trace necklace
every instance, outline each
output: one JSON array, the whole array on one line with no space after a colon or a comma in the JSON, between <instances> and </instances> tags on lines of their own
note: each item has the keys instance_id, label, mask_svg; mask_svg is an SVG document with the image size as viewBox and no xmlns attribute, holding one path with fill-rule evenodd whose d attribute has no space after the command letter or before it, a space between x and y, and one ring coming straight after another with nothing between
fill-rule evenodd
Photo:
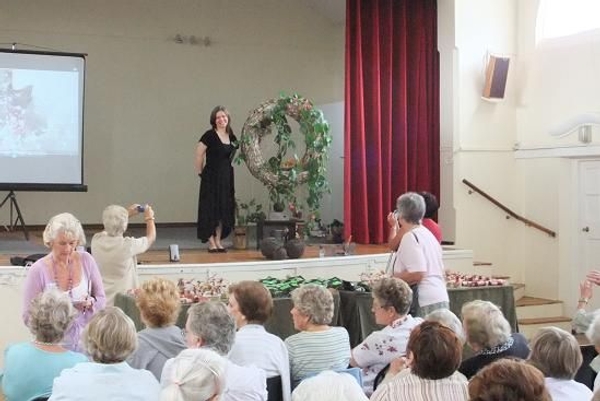
<instances>
[{"instance_id":1,"label":"necklace","mask_svg":"<svg viewBox=\"0 0 600 401\"><path fill-rule=\"evenodd\" d=\"M36 340L32 340L32 343L36 345L45 346L61 346L61 344L60 342L56 343L48 342L44 342Z\"/></svg>"},{"instance_id":2,"label":"necklace","mask_svg":"<svg viewBox=\"0 0 600 401\"><path fill-rule=\"evenodd\" d=\"M71 299L72 299L73 280L73 276L72 259L68 258L67 261L66 266L68 273L67 289L66 290L68 293ZM55 283L58 289L60 286L58 280L58 274L54 257L54 255L52 255L52 265Z\"/></svg>"}]
</instances>

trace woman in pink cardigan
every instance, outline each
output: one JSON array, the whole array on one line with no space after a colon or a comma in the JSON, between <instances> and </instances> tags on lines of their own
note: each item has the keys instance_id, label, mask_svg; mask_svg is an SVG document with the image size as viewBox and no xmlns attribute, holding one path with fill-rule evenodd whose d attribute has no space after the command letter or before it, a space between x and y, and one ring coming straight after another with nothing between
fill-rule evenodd
<instances>
[{"instance_id":1,"label":"woman in pink cardigan","mask_svg":"<svg viewBox=\"0 0 600 401\"><path fill-rule=\"evenodd\" d=\"M62 291L67 293L77 311L77 317L66 333L62 344L65 348L75 351L81 351L79 342L80 334L95 313L104 308L106 301L101 278L98 267L92 256L85 251L79 252L75 250L79 246L84 246L86 242L84 233L81 224L72 214L62 213L51 218L45 229L43 236L44 243L51 251L50 253L33 264L29 270L24 286L23 311L23 320L27 326L29 318L29 308L32 299L47 288L55 287Z\"/></svg>"}]
</instances>

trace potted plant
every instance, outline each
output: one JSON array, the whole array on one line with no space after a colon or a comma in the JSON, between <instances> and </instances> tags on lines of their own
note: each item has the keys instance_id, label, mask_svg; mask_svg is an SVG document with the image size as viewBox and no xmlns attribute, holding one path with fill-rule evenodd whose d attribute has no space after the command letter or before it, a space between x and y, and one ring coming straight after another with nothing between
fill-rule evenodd
<instances>
[{"instance_id":1,"label":"potted plant","mask_svg":"<svg viewBox=\"0 0 600 401\"><path fill-rule=\"evenodd\" d=\"M236 205L235 209L236 219L236 225L234 229L234 236L233 245L234 249L247 249L247 230L248 224L257 222L266 218L266 216L262 209L262 204L258 204L254 198L247 202L242 202L238 199L236 199Z\"/></svg>"}]
</instances>

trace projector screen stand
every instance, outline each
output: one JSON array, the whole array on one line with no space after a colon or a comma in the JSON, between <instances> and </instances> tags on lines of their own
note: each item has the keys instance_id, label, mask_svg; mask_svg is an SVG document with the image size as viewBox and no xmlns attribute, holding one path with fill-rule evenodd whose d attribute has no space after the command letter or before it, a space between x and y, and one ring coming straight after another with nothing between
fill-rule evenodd
<instances>
[{"instance_id":1,"label":"projector screen stand","mask_svg":"<svg viewBox=\"0 0 600 401\"><path fill-rule=\"evenodd\" d=\"M10 224L7 228L8 232L14 231L16 227L19 221L24 234L26 240L29 240L29 238L26 226L16 198L16 196L13 190L10 190L8 194L0 204L0 210L10 199ZM13 219L14 209L17 215L15 219Z\"/></svg>"}]
</instances>

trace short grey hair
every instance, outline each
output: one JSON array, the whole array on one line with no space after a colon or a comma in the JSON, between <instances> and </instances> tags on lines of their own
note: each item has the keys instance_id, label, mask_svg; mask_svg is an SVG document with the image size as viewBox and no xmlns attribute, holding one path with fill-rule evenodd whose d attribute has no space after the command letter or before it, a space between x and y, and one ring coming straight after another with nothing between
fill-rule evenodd
<instances>
[{"instance_id":1,"label":"short grey hair","mask_svg":"<svg viewBox=\"0 0 600 401\"><path fill-rule=\"evenodd\" d=\"M123 235L127 228L128 223L129 213L127 209L119 205L109 205L103 210L102 218L104 229L108 234L110 236L118 236Z\"/></svg>"},{"instance_id":2,"label":"short grey hair","mask_svg":"<svg viewBox=\"0 0 600 401\"><path fill-rule=\"evenodd\" d=\"M409 311L413 297L413 293L409 285L403 280L393 277L387 277L379 280L374 283L372 290L373 297L377 299L382 307L393 307L397 314L402 315L406 315Z\"/></svg>"},{"instance_id":3,"label":"short grey hair","mask_svg":"<svg viewBox=\"0 0 600 401\"><path fill-rule=\"evenodd\" d=\"M530 344L531 352L529 356L529 361L544 374L544 376L558 379L573 380L583 361L582 354L578 343L574 336L566 331L556 327L544 327L539 329L532 339Z\"/></svg>"},{"instance_id":4,"label":"short grey hair","mask_svg":"<svg viewBox=\"0 0 600 401\"><path fill-rule=\"evenodd\" d=\"M595 315L590 325L585 334L588 339L594 347L600 347L600 314L595 314Z\"/></svg>"},{"instance_id":5,"label":"short grey hair","mask_svg":"<svg viewBox=\"0 0 600 401\"><path fill-rule=\"evenodd\" d=\"M162 379L164 383L163 388L160 394L160 400L169 401L208 400L216 394L220 395L224 388L224 379L226 368L226 359L212 350L204 348L197 349L185 349L177 356L173 360L169 371L165 371Z\"/></svg>"},{"instance_id":6,"label":"short grey hair","mask_svg":"<svg viewBox=\"0 0 600 401\"><path fill-rule=\"evenodd\" d=\"M202 346L210 348L214 350L221 355L226 356L229 352L233 344L235 337L235 323L234 319L229 313L226 307L222 302L214 301L197 303L188 309L188 315L190 331L196 336L202 339Z\"/></svg>"},{"instance_id":7,"label":"short grey hair","mask_svg":"<svg viewBox=\"0 0 600 401\"><path fill-rule=\"evenodd\" d=\"M419 224L425 214L426 206L424 198L416 192L408 192L397 198L396 207L400 217L401 217L407 222L413 224Z\"/></svg>"},{"instance_id":8,"label":"short grey hair","mask_svg":"<svg viewBox=\"0 0 600 401\"><path fill-rule=\"evenodd\" d=\"M299 312L308 317L310 322L317 325L327 325L331 323L334 313L334 302L332 293L328 289L323 286L315 284L306 284L292 291L291 295L294 306Z\"/></svg>"},{"instance_id":9,"label":"short grey hair","mask_svg":"<svg viewBox=\"0 0 600 401\"><path fill-rule=\"evenodd\" d=\"M498 306L488 301L478 300L474 300L463 305L461 312L467 340L469 344L476 345L482 348L494 347L505 343L511 337L511 328L509 323L504 316Z\"/></svg>"},{"instance_id":10,"label":"short grey hair","mask_svg":"<svg viewBox=\"0 0 600 401\"><path fill-rule=\"evenodd\" d=\"M427 314L424 319L426 321L430 321L437 322L451 329L456 335L463 345L466 341L466 338L462 323L458 317L449 309L438 309Z\"/></svg>"},{"instance_id":11,"label":"short grey hair","mask_svg":"<svg viewBox=\"0 0 600 401\"><path fill-rule=\"evenodd\" d=\"M62 340L66 331L77 315L76 311L67 293L60 291L56 288L48 288L32 299L29 309L30 315L28 325L31 332L35 337L37 341L51 343L57 343Z\"/></svg>"},{"instance_id":12,"label":"short grey hair","mask_svg":"<svg viewBox=\"0 0 600 401\"><path fill-rule=\"evenodd\" d=\"M108 307L97 312L92 318L82 333L82 344L84 349L91 358L96 362L109 364L122 362L137 349L137 335L134 323L120 308L114 307Z\"/></svg>"},{"instance_id":13,"label":"short grey hair","mask_svg":"<svg viewBox=\"0 0 600 401\"><path fill-rule=\"evenodd\" d=\"M86 244L86 238L81 224L75 216L69 213L61 213L51 218L47 224L43 233L43 241L45 246L49 248L52 246L52 242L62 233L78 241L78 245L83 246Z\"/></svg>"}]
</instances>

